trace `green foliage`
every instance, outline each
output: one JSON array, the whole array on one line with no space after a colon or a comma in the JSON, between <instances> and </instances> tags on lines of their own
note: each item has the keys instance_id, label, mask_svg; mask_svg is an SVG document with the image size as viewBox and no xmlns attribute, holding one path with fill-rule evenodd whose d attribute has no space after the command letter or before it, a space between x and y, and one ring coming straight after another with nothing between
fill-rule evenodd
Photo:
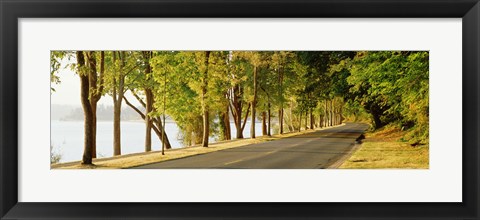
<instances>
[{"instance_id":1,"label":"green foliage","mask_svg":"<svg viewBox=\"0 0 480 220\"><path fill-rule=\"evenodd\" d=\"M353 95L355 100L365 107L368 112L379 117L382 125L395 122L400 123L405 129L411 129L412 138L406 138L414 144L428 142L428 115L429 67L428 63L429 57L429 52L411 52L384 51L380 52L359 52L351 63L350 68L351 75L347 79L348 84L352 86L350 90Z\"/></svg>"},{"instance_id":2,"label":"green foliage","mask_svg":"<svg viewBox=\"0 0 480 220\"><path fill-rule=\"evenodd\" d=\"M73 53L70 51L51 51L50 56L50 81L52 85L61 83L60 77L57 75L62 66L62 60L66 60L70 61L71 57L72 59ZM70 66L73 66L70 62L63 67L66 68ZM51 86L51 92L55 92L55 88Z\"/></svg>"}]
</instances>

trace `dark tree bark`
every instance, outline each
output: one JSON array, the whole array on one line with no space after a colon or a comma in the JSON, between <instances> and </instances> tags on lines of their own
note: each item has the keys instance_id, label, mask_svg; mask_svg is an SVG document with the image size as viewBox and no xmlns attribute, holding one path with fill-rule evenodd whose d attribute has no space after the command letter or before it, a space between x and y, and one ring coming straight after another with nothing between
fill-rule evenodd
<instances>
[{"instance_id":1,"label":"dark tree bark","mask_svg":"<svg viewBox=\"0 0 480 220\"><path fill-rule=\"evenodd\" d=\"M202 95L203 125L203 131L202 146L204 147L208 147L209 129L209 107L206 99L207 97L208 77L208 67L209 63L210 51L205 51L205 62L204 60L205 70L202 79Z\"/></svg>"},{"instance_id":2,"label":"dark tree bark","mask_svg":"<svg viewBox=\"0 0 480 220\"><path fill-rule=\"evenodd\" d=\"M384 125L381 119L382 113L382 112L378 106L371 104L369 110L369 111L373 118L374 119L375 129L378 129L384 126Z\"/></svg>"},{"instance_id":3,"label":"dark tree bark","mask_svg":"<svg viewBox=\"0 0 480 220\"><path fill-rule=\"evenodd\" d=\"M278 67L279 77L279 82L280 98L279 115L279 131L280 134L283 134L283 124L284 126L283 119L284 114L283 103L283 68Z\"/></svg>"},{"instance_id":4,"label":"dark tree bark","mask_svg":"<svg viewBox=\"0 0 480 220\"><path fill-rule=\"evenodd\" d=\"M152 112L153 108L153 102L154 102L153 98L153 94L151 90L149 89L145 89L146 103L146 107L145 112L146 110L145 119L145 127L146 131L145 140L145 151L147 152L151 151L152 144L151 137L151 132L153 125L153 123L150 115L148 115Z\"/></svg>"},{"instance_id":5,"label":"dark tree bark","mask_svg":"<svg viewBox=\"0 0 480 220\"><path fill-rule=\"evenodd\" d=\"M92 141L92 158L96 158L96 141L97 119L96 114L98 101L100 100L103 92L104 68L104 53L105 52L101 51L100 62L100 73L101 74L97 75L97 65L95 53L94 51L90 51L85 53L87 57L87 64L89 71L88 70L89 90L89 99L92 112L92 136L93 134Z\"/></svg>"},{"instance_id":6,"label":"dark tree bark","mask_svg":"<svg viewBox=\"0 0 480 220\"><path fill-rule=\"evenodd\" d=\"M269 101L268 106L268 122L267 135L270 136L271 136L271 106Z\"/></svg>"},{"instance_id":7,"label":"dark tree bark","mask_svg":"<svg viewBox=\"0 0 480 220\"><path fill-rule=\"evenodd\" d=\"M147 152L151 151L152 145L151 136L151 132L153 125L152 118L150 114L153 110L153 106L154 98L153 93L150 87L149 83L151 80L151 76L152 68L150 64L150 60L152 56L152 52L150 51L144 51L142 53L144 60L145 69L144 71L146 84L144 90L146 99L145 114L145 127L146 131L145 140L145 152Z\"/></svg>"},{"instance_id":8,"label":"dark tree bark","mask_svg":"<svg viewBox=\"0 0 480 220\"><path fill-rule=\"evenodd\" d=\"M114 156L121 155L121 129L120 125L121 115L121 106L125 90L124 91L125 83L125 79L126 73L123 73L125 65L125 61L126 57L125 51L117 52L119 58L121 62L121 69L118 73L118 85L116 77L113 78L113 97L112 95L114 106L114 130L113 128L114 134ZM114 51L114 62L117 58Z\"/></svg>"},{"instance_id":9,"label":"dark tree bark","mask_svg":"<svg viewBox=\"0 0 480 220\"><path fill-rule=\"evenodd\" d=\"M308 127L308 108L305 113L305 130L311 129Z\"/></svg>"},{"instance_id":10,"label":"dark tree bark","mask_svg":"<svg viewBox=\"0 0 480 220\"><path fill-rule=\"evenodd\" d=\"M311 109L310 112L310 129L314 129L315 119L313 118L313 114Z\"/></svg>"},{"instance_id":11,"label":"dark tree bark","mask_svg":"<svg viewBox=\"0 0 480 220\"><path fill-rule=\"evenodd\" d=\"M93 125L92 120L93 122L93 115L89 99L89 79L88 74L84 72L85 60L83 51L77 51L76 54L77 64L77 68L78 74L80 78L81 96L81 100L82 106L84 113L84 152L82 158L82 164L92 164L92 156L93 136L92 129Z\"/></svg>"},{"instance_id":12,"label":"dark tree bark","mask_svg":"<svg viewBox=\"0 0 480 220\"><path fill-rule=\"evenodd\" d=\"M265 111L263 111L262 114L262 135L265 136L267 135L267 123L266 125L267 118L266 120L267 115Z\"/></svg>"},{"instance_id":13,"label":"dark tree bark","mask_svg":"<svg viewBox=\"0 0 480 220\"><path fill-rule=\"evenodd\" d=\"M255 131L255 127L256 109L257 89L257 68L258 67L254 66L253 75L253 99L251 103L252 112L251 113L251 137L252 139L256 138Z\"/></svg>"},{"instance_id":14,"label":"dark tree bark","mask_svg":"<svg viewBox=\"0 0 480 220\"><path fill-rule=\"evenodd\" d=\"M299 117L299 123L298 132L302 131L301 130L301 126L302 116L302 112L300 112Z\"/></svg>"},{"instance_id":15,"label":"dark tree bark","mask_svg":"<svg viewBox=\"0 0 480 220\"><path fill-rule=\"evenodd\" d=\"M86 52L88 62L87 62L89 69L88 77L89 81L89 97L90 105L92 113L92 158L96 158L96 136L97 120L96 115L97 107L97 103L101 96L97 95L97 80L96 63L95 52L91 51L90 52Z\"/></svg>"},{"instance_id":16,"label":"dark tree bark","mask_svg":"<svg viewBox=\"0 0 480 220\"><path fill-rule=\"evenodd\" d=\"M339 123L342 124L344 119L343 116L343 104L340 108L339 113Z\"/></svg>"},{"instance_id":17,"label":"dark tree bark","mask_svg":"<svg viewBox=\"0 0 480 220\"><path fill-rule=\"evenodd\" d=\"M230 89L230 98L229 103L231 107L234 120L235 127L237 132L236 133L236 138L238 139L242 139L243 137L242 122L242 108L241 93L241 89L239 84L232 86L234 87Z\"/></svg>"},{"instance_id":18,"label":"dark tree bark","mask_svg":"<svg viewBox=\"0 0 480 220\"><path fill-rule=\"evenodd\" d=\"M248 106L245 116L243 120L243 123L241 129L242 134L245 127L250 110L251 106L252 105L248 105Z\"/></svg>"},{"instance_id":19,"label":"dark tree bark","mask_svg":"<svg viewBox=\"0 0 480 220\"><path fill-rule=\"evenodd\" d=\"M221 115L221 122L223 133L223 140L231 140L230 120L229 113L229 105L227 105L226 108L225 113L224 111Z\"/></svg>"},{"instance_id":20,"label":"dark tree bark","mask_svg":"<svg viewBox=\"0 0 480 220\"><path fill-rule=\"evenodd\" d=\"M330 117L329 122L330 123L329 126L333 126L333 100L330 100L329 117Z\"/></svg>"},{"instance_id":21,"label":"dark tree bark","mask_svg":"<svg viewBox=\"0 0 480 220\"><path fill-rule=\"evenodd\" d=\"M319 127L322 128L323 128L323 118L320 114L319 116Z\"/></svg>"},{"instance_id":22,"label":"dark tree bark","mask_svg":"<svg viewBox=\"0 0 480 220\"><path fill-rule=\"evenodd\" d=\"M329 123L328 120L329 118L328 113L329 115L328 111L329 113L328 108L328 102L326 99L324 102L324 122L325 126L323 127L328 127Z\"/></svg>"},{"instance_id":23,"label":"dark tree bark","mask_svg":"<svg viewBox=\"0 0 480 220\"><path fill-rule=\"evenodd\" d=\"M278 118L279 122L279 133L282 134L284 133L284 121L283 123L284 117L283 118L284 114L284 110L281 106L280 108L279 111L278 115L279 114Z\"/></svg>"}]
</instances>

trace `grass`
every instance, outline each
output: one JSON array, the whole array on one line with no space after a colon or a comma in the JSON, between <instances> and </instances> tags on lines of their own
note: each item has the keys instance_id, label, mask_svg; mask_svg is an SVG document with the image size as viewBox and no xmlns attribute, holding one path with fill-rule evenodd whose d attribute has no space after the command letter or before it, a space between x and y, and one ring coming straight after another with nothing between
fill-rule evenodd
<instances>
[{"instance_id":1,"label":"grass","mask_svg":"<svg viewBox=\"0 0 480 220\"><path fill-rule=\"evenodd\" d=\"M226 141L219 142L211 144L207 148L199 146L188 147L179 149L173 149L165 151L165 155L162 155L160 151L145 152L105 158L94 159L94 165L81 165L79 161L51 165L51 169L116 169L129 168L137 166L150 164L175 159L208 153L226 149L244 146L257 143L276 140L284 138L312 132L320 129L310 130L292 133L288 133L280 135L274 135L270 137L264 136L253 139L245 139Z\"/></svg>"},{"instance_id":2,"label":"grass","mask_svg":"<svg viewBox=\"0 0 480 220\"><path fill-rule=\"evenodd\" d=\"M340 166L340 168L351 169L368 169L391 168L403 169L407 168L416 169L429 169L429 145L420 145L413 147L407 143L398 141L406 133L395 127L386 127L373 133L367 133L362 145L347 161Z\"/></svg>"}]
</instances>

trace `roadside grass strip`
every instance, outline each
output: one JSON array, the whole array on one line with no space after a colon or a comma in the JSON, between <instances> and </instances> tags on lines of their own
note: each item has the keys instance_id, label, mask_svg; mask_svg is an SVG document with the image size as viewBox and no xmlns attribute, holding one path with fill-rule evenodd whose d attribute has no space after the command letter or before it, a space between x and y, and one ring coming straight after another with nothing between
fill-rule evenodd
<instances>
[{"instance_id":1,"label":"roadside grass strip","mask_svg":"<svg viewBox=\"0 0 480 220\"><path fill-rule=\"evenodd\" d=\"M358 150L338 168L347 169L405 169L429 169L429 145L419 145L414 147L407 143L398 140L403 136L404 132L392 127L387 127L377 132L371 133L367 133L366 137Z\"/></svg>"}]
</instances>

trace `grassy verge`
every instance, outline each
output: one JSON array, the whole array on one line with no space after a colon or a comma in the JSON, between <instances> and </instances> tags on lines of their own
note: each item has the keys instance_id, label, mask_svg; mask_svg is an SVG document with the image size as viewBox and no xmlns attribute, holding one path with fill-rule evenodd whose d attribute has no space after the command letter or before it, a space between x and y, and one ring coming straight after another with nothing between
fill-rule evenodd
<instances>
[{"instance_id":1,"label":"grassy verge","mask_svg":"<svg viewBox=\"0 0 480 220\"><path fill-rule=\"evenodd\" d=\"M346 162L342 164L339 168L352 169L357 169L362 168L367 169L390 168L396 168L403 169L407 168L422 169L429 169L429 145L421 145L413 147L407 143L398 141L405 133L394 127L387 127L373 133L367 133L362 145Z\"/></svg>"},{"instance_id":2,"label":"grassy verge","mask_svg":"<svg viewBox=\"0 0 480 220\"><path fill-rule=\"evenodd\" d=\"M307 133L313 132L322 129L310 130L292 133L288 133L280 135L274 135L270 137L264 136L253 139L246 139L226 141L210 144L208 148L196 146L178 149L167 150L163 156L160 151L155 151L143 153L138 153L106 158L94 159L94 165L81 165L79 161L65 163L55 164L50 167L53 169L114 169L129 168L137 166L155 163L202 154L213 152L221 150L244 146L252 144L275 140Z\"/></svg>"}]
</instances>

